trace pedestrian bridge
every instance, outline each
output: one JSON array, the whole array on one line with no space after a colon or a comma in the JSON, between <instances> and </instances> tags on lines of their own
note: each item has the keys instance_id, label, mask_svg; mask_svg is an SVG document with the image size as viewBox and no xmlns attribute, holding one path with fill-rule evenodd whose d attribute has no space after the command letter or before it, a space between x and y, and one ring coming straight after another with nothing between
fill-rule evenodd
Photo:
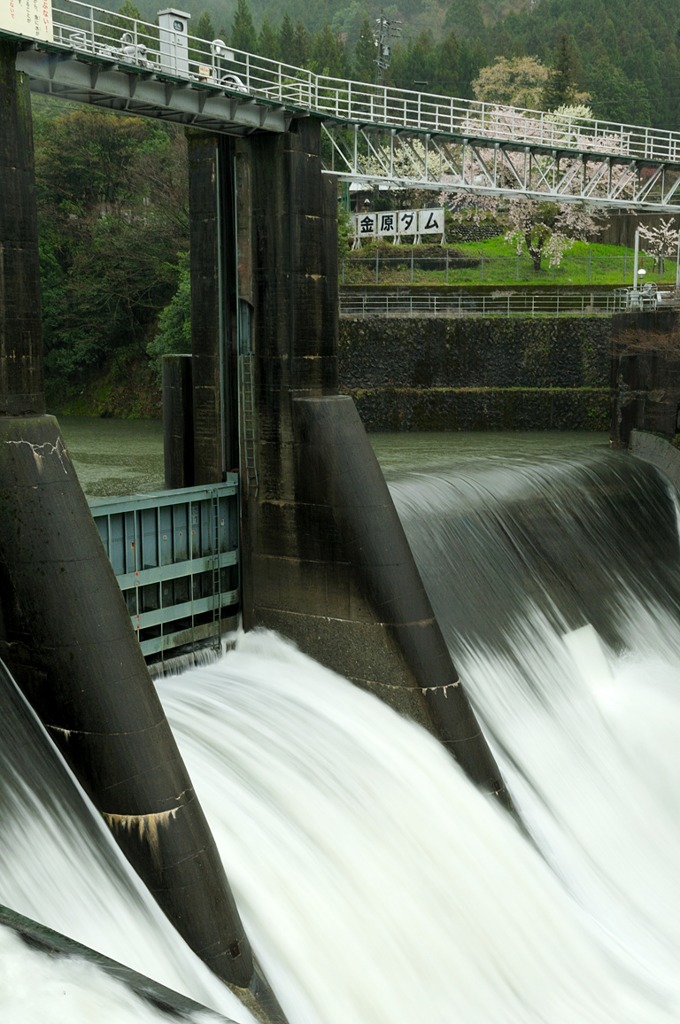
<instances>
[{"instance_id":1,"label":"pedestrian bridge","mask_svg":"<svg viewBox=\"0 0 680 1024\"><path fill-rule=\"evenodd\" d=\"M36 19L28 25L10 25L7 14L0 16L2 34L21 41L16 66L30 77L33 90L100 107L191 125L213 132L242 136L256 131L285 132L295 118L317 117L323 126L325 170L346 180L460 193L522 196L649 212L672 213L680 209L680 132L571 117L332 78L227 47L222 41L192 38L187 18L176 11L162 11L155 25L74 0L45 0L41 7L35 0Z\"/></svg>"}]
</instances>

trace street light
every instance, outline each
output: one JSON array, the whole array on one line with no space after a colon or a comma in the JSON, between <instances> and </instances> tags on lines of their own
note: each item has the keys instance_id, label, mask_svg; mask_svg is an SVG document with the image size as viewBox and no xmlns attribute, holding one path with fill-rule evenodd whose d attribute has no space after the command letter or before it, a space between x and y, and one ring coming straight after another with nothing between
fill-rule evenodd
<instances>
[{"instance_id":1,"label":"street light","mask_svg":"<svg viewBox=\"0 0 680 1024\"><path fill-rule=\"evenodd\" d=\"M226 43L222 40L218 38L211 41L211 50L213 70L213 78L219 82L222 78L222 60L234 60L234 52L228 48Z\"/></svg>"}]
</instances>

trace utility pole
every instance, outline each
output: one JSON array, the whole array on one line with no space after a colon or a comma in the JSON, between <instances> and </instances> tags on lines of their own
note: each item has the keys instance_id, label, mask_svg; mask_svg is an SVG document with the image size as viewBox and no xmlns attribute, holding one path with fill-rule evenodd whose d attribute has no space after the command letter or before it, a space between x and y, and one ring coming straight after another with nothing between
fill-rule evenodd
<instances>
[{"instance_id":1,"label":"utility pole","mask_svg":"<svg viewBox=\"0 0 680 1024\"><path fill-rule=\"evenodd\" d=\"M382 14L376 20L376 27L374 31L374 41L378 54L376 60L378 71L378 83L382 86L385 82L385 74L391 62L391 39L398 37L401 31L402 22L398 20L390 20Z\"/></svg>"}]
</instances>

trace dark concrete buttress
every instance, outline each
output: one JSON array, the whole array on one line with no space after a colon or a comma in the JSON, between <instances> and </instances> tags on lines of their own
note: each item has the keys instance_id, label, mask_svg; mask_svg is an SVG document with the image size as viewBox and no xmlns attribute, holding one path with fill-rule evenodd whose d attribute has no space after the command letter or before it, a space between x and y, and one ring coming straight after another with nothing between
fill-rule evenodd
<instances>
[{"instance_id":1,"label":"dark concrete buttress","mask_svg":"<svg viewBox=\"0 0 680 1024\"><path fill-rule=\"evenodd\" d=\"M189 130L187 134L189 155L191 276L194 485L216 483L225 479L225 473L238 466L238 436L235 374L236 370L236 286L235 207L233 168L234 158L234 141L227 137Z\"/></svg>"},{"instance_id":2,"label":"dark concrete buttress","mask_svg":"<svg viewBox=\"0 0 680 1024\"><path fill-rule=\"evenodd\" d=\"M676 311L659 309L654 311L634 312L617 315L612 318L611 385L611 440L616 446L627 447L632 430L643 430L664 435L670 439L680 432L680 317Z\"/></svg>"},{"instance_id":3,"label":"dark concrete buttress","mask_svg":"<svg viewBox=\"0 0 680 1024\"><path fill-rule=\"evenodd\" d=\"M54 418L44 415L37 227L28 82L14 71L15 47L0 41L0 480L0 655L129 859L189 946L252 1007L251 993L261 988L249 945L211 834L146 667L119 588Z\"/></svg>"},{"instance_id":4,"label":"dark concrete buttress","mask_svg":"<svg viewBox=\"0 0 680 1024\"><path fill-rule=\"evenodd\" d=\"M509 803L500 774L460 684L383 477L352 401L337 394L337 190L335 180L320 173L320 125L311 120L298 122L287 136L258 136L236 145L239 302L248 308L249 337L239 336L239 360L253 359L256 418L252 423L241 420L241 473L243 496L243 615L246 628L265 625L293 639L305 652L374 693L439 736L472 780Z\"/></svg>"},{"instance_id":5,"label":"dark concrete buttress","mask_svg":"<svg viewBox=\"0 0 680 1024\"><path fill-rule=\"evenodd\" d=\"M28 81L25 75L15 72L16 46L7 40L0 39L0 242L0 416L45 413L43 370L41 309L32 126Z\"/></svg>"}]
</instances>

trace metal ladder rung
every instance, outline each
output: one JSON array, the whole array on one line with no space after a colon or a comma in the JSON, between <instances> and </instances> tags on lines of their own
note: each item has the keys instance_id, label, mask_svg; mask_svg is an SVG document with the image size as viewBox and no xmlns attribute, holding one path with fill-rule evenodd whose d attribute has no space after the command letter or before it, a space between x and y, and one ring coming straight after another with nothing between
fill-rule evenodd
<instances>
[{"instance_id":1,"label":"metal ladder rung","mask_svg":"<svg viewBox=\"0 0 680 1024\"><path fill-rule=\"evenodd\" d=\"M249 480L257 486L257 473L255 453L255 410L253 360L253 352L242 354L239 358L241 385L240 391L243 446L244 467Z\"/></svg>"}]
</instances>

